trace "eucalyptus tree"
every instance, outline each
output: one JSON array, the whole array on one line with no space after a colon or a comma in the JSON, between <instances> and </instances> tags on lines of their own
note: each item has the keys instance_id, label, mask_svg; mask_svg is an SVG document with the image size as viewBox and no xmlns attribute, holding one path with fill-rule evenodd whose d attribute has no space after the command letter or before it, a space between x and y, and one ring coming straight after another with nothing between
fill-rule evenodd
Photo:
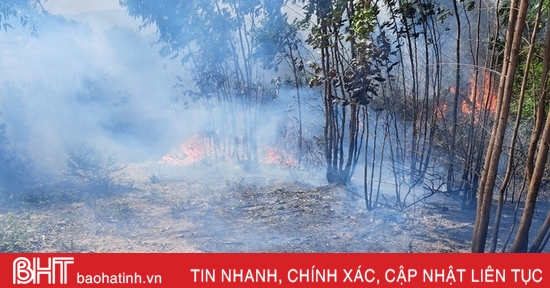
<instances>
[{"instance_id":1,"label":"eucalyptus tree","mask_svg":"<svg viewBox=\"0 0 550 288\"><path fill-rule=\"evenodd\" d=\"M364 130L367 124L362 112L377 93L380 83L387 79L382 78L379 64L389 57L390 45L387 38L382 34L377 37L377 42L370 41L375 28L374 24L379 11L374 2L367 0L360 1L340 0L314 0L306 2L304 8L306 12L305 22L315 21L311 27L309 36L306 41L314 49L320 51L320 58L318 62L312 62L308 65L317 74L309 80L309 86L320 86L322 90L325 117L324 126L324 150L327 169L326 178L329 183L336 183L345 184L349 183L357 165L363 144Z\"/></svg>"},{"instance_id":2,"label":"eucalyptus tree","mask_svg":"<svg viewBox=\"0 0 550 288\"><path fill-rule=\"evenodd\" d=\"M538 102L540 107L536 114L537 122L539 122L546 118L542 131L539 126L533 129L529 151L535 150L531 146L537 146L536 158L529 152L525 174L527 189L527 193L525 198L524 207L521 219L514 242L511 249L514 252L540 252L547 243L550 238L550 211L548 211L543 225L538 232L531 246L528 246L529 234L534 216L535 208L541 188L542 181L548 161L550 134L550 115L546 108L546 102L548 98L548 82L550 78L550 10L547 2L542 1L538 1L539 11L546 5L546 29L542 61L542 68L540 71L540 82L537 93ZM527 3L522 3L519 7L521 13L523 9L527 9ZM540 25L536 21L534 25ZM538 138L538 142L533 140Z\"/></svg>"},{"instance_id":3,"label":"eucalyptus tree","mask_svg":"<svg viewBox=\"0 0 550 288\"><path fill-rule=\"evenodd\" d=\"M476 218L472 243L472 252L485 252L490 218L494 218L492 236L488 251L495 252L500 239L499 234L505 201L511 201L514 205L512 224L507 238L502 246L504 252L513 234L511 252L541 252L550 238L550 212L542 208L542 212L547 212L542 227L537 231L533 231L533 223L536 207L542 193L546 192L542 185L547 173L548 142L550 138L550 124L547 106L550 64L550 15L547 1L503 1L496 12L503 17L496 22L501 25L497 29L506 30L506 38L493 37L492 46L494 61L489 68L501 70L498 85L498 95L491 133L478 192ZM523 121L530 131L531 136L527 144L522 146L520 134L522 133L520 125ZM504 175L500 175L499 165L503 160L507 160ZM498 189L498 197L495 214L493 214L494 194ZM529 236L531 232L536 232L535 238L529 244ZM516 217L519 213L521 220L517 228ZM505 141L509 141L508 149L504 149ZM512 181L521 183L521 185L511 185ZM514 115L513 127L507 127L512 121Z\"/></svg>"},{"instance_id":4,"label":"eucalyptus tree","mask_svg":"<svg viewBox=\"0 0 550 288\"><path fill-rule=\"evenodd\" d=\"M541 252L550 238L550 211L543 206L542 211L547 215L538 231L532 231L535 217L535 210L542 194L546 192L542 186L547 170L549 148L547 144L550 140L550 119L547 108L548 90L548 83L550 76L550 14L547 0L533 1L512 0L503 2L499 12L504 16L501 23L507 32L500 51L504 57L496 62L501 71L496 109L491 136L485 159L485 164L478 192L477 210L472 245L472 252L485 252L489 226L489 218L494 217L493 231L489 251L495 252L499 238L499 229L507 195L511 194L514 205L513 220L508 236L502 247L505 252L508 242L515 232L511 252ZM500 177L498 167L501 160L507 126L512 118L513 113L516 113L509 141L506 170L504 177ZM520 146L520 122L527 122L531 136L525 148ZM498 197L496 214L492 216L493 192L498 189ZM522 182L521 187L511 187L510 182L516 178ZM530 244L529 235L536 232L536 236ZM521 219L517 228L516 217L519 213ZM512 166L518 166L514 172Z\"/></svg>"},{"instance_id":5,"label":"eucalyptus tree","mask_svg":"<svg viewBox=\"0 0 550 288\"><path fill-rule=\"evenodd\" d=\"M207 133L214 144L216 156L232 159L252 165L258 162L257 129L261 103L269 100L269 96L262 83L257 61L255 57L256 45L253 35L260 25L280 13L283 0L250 1L236 0L183 0L179 1L165 0L159 1L121 0L120 4L127 9L130 15L141 20L144 27L154 25L158 30L158 42L161 46L160 52L162 56L181 59L182 63L187 65L192 73L195 87L187 88L182 77L177 85L182 89L182 95L189 97L183 101L199 101L205 106L210 124Z\"/></svg>"},{"instance_id":6,"label":"eucalyptus tree","mask_svg":"<svg viewBox=\"0 0 550 288\"><path fill-rule=\"evenodd\" d=\"M384 12L378 22L377 29L386 33L392 44L391 62L384 65L385 82L381 86L381 105L373 110L383 109L386 117L375 117L387 126L383 141L387 141L392 172L396 186L395 191L398 205L404 206L408 196L412 193L416 186L424 186L435 192L441 188L440 182L444 184L448 181L440 172L432 173L449 167L449 161L443 161L444 154L456 153L446 145L441 145L450 139L448 119L452 114L447 112L447 107L452 107L451 102L447 100L449 83L444 80L451 75L455 75L453 70L445 66L449 61L445 53L448 48L449 26L447 19L453 11L437 1L426 0L410 1L386 0L379 2ZM454 73L443 73L450 70Z\"/></svg>"},{"instance_id":7,"label":"eucalyptus tree","mask_svg":"<svg viewBox=\"0 0 550 288\"><path fill-rule=\"evenodd\" d=\"M523 59L520 63L514 84L514 95L518 95L512 101L511 110L516 114L509 145L506 169L502 182L498 190L498 198L493 227L492 237L489 249L490 252L495 252L498 244L501 219L504 212L504 206L510 193L512 202L516 201L513 221L508 238L501 249L505 250L516 224L516 217L526 181L517 181L531 178L534 161L533 147L523 148L519 140L521 132L520 125L525 122L531 122L532 107L525 104L534 102L531 96L538 95L540 112L536 113L539 123L532 126L531 139L531 145L537 147L536 138L540 137L542 126L540 118L544 118L545 104L545 94L538 91L545 91L546 81L538 83L529 80L536 74L538 79L547 78L549 57L548 50L541 52L539 46L543 44L548 47L550 39L550 30L546 31L545 41L540 41L541 36L539 32L542 27L543 3L539 2L531 7L527 13L526 34L529 35L525 45L520 52L519 57ZM519 188L512 184L517 182L523 182ZM524 176L519 175L522 168L526 171ZM537 243L537 249L545 245L541 243ZM527 154L527 159L523 158ZM507 192L512 189L512 193Z\"/></svg>"},{"instance_id":8,"label":"eucalyptus tree","mask_svg":"<svg viewBox=\"0 0 550 288\"><path fill-rule=\"evenodd\" d=\"M282 63L285 63L292 73L292 80L288 81L294 87L297 110L297 116L294 125L297 131L297 153L296 158L298 164L302 163L304 139L303 123L302 116L303 88L311 72L308 72L305 65L310 57L301 35L302 30L307 29L307 24L298 19L291 21L286 13L273 13L272 17L264 19L261 26L254 32L254 39L258 46L255 55L259 61L263 63L263 67L278 72ZM281 85L281 77L276 77L272 81L276 82L277 87Z\"/></svg>"}]
</instances>

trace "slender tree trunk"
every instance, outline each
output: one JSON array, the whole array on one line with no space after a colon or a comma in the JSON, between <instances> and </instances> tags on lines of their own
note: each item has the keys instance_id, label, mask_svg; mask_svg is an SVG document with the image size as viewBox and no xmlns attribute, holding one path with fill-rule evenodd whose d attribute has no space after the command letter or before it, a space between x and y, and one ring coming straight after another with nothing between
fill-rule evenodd
<instances>
[{"instance_id":1,"label":"slender tree trunk","mask_svg":"<svg viewBox=\"0 0 550 288\"><path fill-rule=\"evenodd\" d=\"M526 165L526 178L531 179L533 173L535 153L536 153L538 144L546 117L546 106L547 102L546 95L547 81L541 81L540 92L538 99L537 106L537 110L535 116L535 123L533 131L531 135L530 143L527 156ZM550 46L548 46L550 39L550 30L548 26L547 27L545 38L546 48L544 51L543 72L543 76L548 74L550 63L548 62L550 58ZM547 26L550 22L550 13L546 12L548 13L548 17ZM542 7L543 3L538 3Z\"/></svg>"},{"instance_id":2,"label":"slender tree trunk","mask_svg":"<svg viewBox=\"0 0 550 288\"><path fill-rule=\"evenodd\" d=\"M529 167L526 167L526 175L532 177L527 179L529 182L528 191L526 196L524 209L516 237L512 247L512 252L527 252L528 236L535 208L537 197L547 161L550 139L550 118L547 114L545 124L541 139L541 143L538 148L537 158L531 171ZM547 23L547 30L545 42L546 48L544 54L543 61L545 64L542 72L540 93L541 93L540 99L546 99L547 91L546 91L549 73L549 68L548 61L550 61L550 32L548 26L550 23L550 14L549 12ZM542 243L542 238L537 237L538 244Z\"/></svg>"},{"instance_id":3,"label":"slender tree trunk","mask_svg":"<svg viewBox=\"0 0 550 288\"><path fill-rule=\"evenodd\" d=\"M540 21L540 17L542 9L542 3L539 3L539 9L538 9L529 44L530 45L525 65L525 69L521 86L515 123L511 140L510 141L509 157L503 183L499 191L498 203L493 230L490 252L495 252L497 244L504 199L505 193L508 187L513 171L512 172L516 142L520 125L527 84L528 75L533 57L537 32Z\"/></svg>"},{"instance_id":4,"label":"slender tree trunk","mask_svg":"<svg viewBox=\"0 0 550 288\"><path fill-rule=\"evenodd\" d=\"M509 65L503 65L502 73L499 85L499 93L497 105L497 111L489 148L486 157L482 180L478 193L481 200L478 201L478 206L472 244L472 252L484 252L491 208L493 199L493 192L498 170L505 132L507 126L510 107L513 91L513 84L519 60L519 52L522 40L522 34L524 30L526 15L528 4L528 0L519 0L519 10L514 9L516 1L513 1L510 11L511 16L518 11L516 16L512 18L509 23L506 41L506 46L510 46L508 55L503 59Z\"/></svg>"},{"instance_id":5,"label":"slender tree trunk","mask_svg":"<svg viewBox=\"0 0 550 288\"><path fill-rule=\"evenodd\" d=\"M457 28L457 32L456 49L455 51L456 55L456 67L455 90L453 102L452 128L451 135L451 140L449 154L449 167L447 173L447 191L453 191L454 176L454 172L456 147L456 138L458 122L458 112L460 89L460 82L461 60L460 54L461 48L461 25L460 16L458 8L457 0L453 0L453 8L455 16Z\"/></svg>"},{"instance_id":6,"label":"slender tree trunk","mask_svg":"<svg viewBox=\"0 0 550 288\"><path fill-rule=\"evenodd\" d=\"M539 231L539 232L535 238L529 252L541 252L544 247L546 244L550 235L549 233L550 229L550 212L548 212L544 222L543 225Z\"/></svg>"}]
</instances>

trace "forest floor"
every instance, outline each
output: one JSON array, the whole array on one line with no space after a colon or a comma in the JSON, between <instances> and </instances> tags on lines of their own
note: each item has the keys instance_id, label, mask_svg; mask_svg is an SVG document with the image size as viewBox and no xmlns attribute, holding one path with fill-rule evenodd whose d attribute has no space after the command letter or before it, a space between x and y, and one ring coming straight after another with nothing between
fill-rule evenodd
<instances>
[{"instance_id":1,"label":"forest floor","mask_svg":"<svg viewBox=\"0 0 550 288\"><path fill-rule=\"evenodd\" d=\"M323 184L322 173L285 169L268 165L260 167L263 173L244 173L239 167L199 169L196 165L181 167L160 166L154 162L127 166L124 175L134 183L112 191L97 191L85 185L76 185L71 182L42 185L20 191L0 191L0 251L101 252L469 252L475 211L461 211L459 202L442 193L434 195L402 211L391 207L391 190L382 198L390 202L372 211L366 211L361 189ZM505 216L500 236L505 239L510 229L511 217ZM221 171L232 170L231 177Z\"/></svg>"}]
</instances>

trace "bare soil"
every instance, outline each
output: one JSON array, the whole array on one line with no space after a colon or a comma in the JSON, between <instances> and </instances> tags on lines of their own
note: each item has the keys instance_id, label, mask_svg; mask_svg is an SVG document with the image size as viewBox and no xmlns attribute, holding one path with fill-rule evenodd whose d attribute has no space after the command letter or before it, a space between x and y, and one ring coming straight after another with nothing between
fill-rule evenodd
<instances>
[{"instance_id":1,"label":"bare soil","mask_svg":"<svg viewBox=\"0 0 550 288\"><path fill-rule=\"evenodd\" d=\"M392 208L390 202L370 212L365 209L361 191L341 186L323 185L322 174L300 170L293 170L267 165L262 166L259 173L246 173L238 167L200 167L193 165L182 167L144 163L131 165L125 171L127 180L131 179L134 184L125 184L112 191L97 191L84 184L75 185L73 179L22 190L4 190L0 195L0 223L4 223L4 234L20 242L11 249L27 251L146 252L372 252L468 252L473 228L474 212L460 210L458 202L443 194L436 194L403 211ZM507 234L509 226L504 225L501 234Z\"/></svg>"}]
</instances>

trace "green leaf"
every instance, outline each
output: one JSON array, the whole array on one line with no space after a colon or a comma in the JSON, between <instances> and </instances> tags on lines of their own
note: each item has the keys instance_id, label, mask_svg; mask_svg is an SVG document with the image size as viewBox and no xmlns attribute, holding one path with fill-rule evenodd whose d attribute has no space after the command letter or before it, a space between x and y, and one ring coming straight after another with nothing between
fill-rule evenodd
<instances>
[{"instance_id":1,"label":"green leaf","mask_svg":"<svg viewBox=\"0 0 550 288\"><path fill-rule=\"evenodd\" d=\"M466 10L468 11L472 11L475 7L475 3L476 5L475 1L470 1L467 5L467 6Z\"/></svg>"}]
</instances>

